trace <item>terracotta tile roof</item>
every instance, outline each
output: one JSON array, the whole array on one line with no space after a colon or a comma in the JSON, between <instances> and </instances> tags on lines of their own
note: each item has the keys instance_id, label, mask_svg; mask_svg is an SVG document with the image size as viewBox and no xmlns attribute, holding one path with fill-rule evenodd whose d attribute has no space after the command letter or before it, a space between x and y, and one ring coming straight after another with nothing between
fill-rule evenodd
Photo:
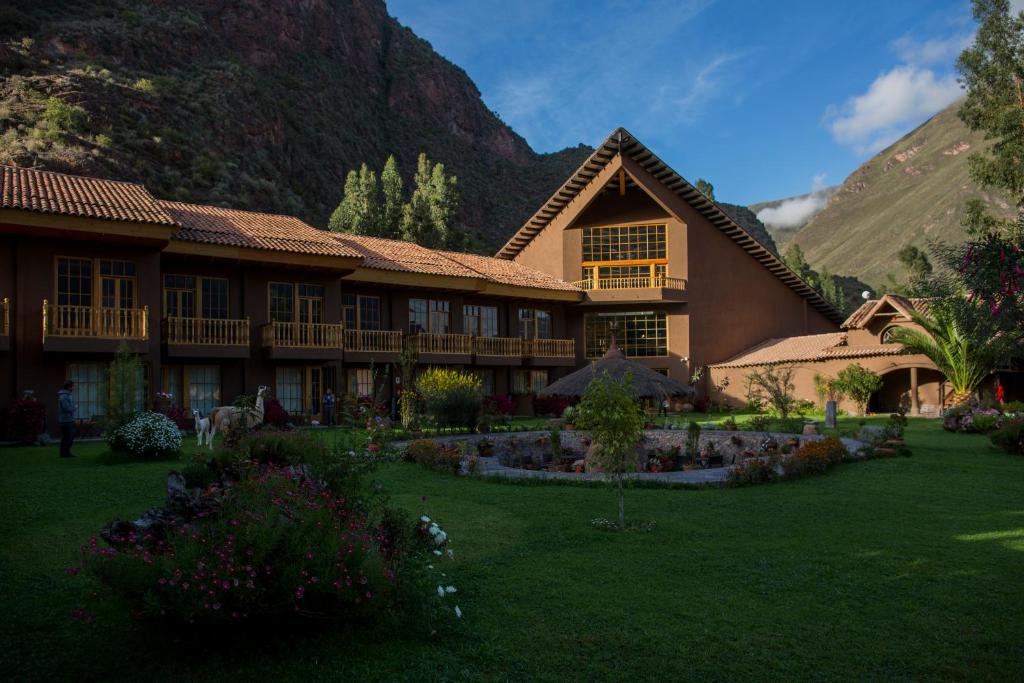
<instances>
[{"instance_id":1,"label":"terracotta tile roof","mask_svg":"<svg viewBox=\"0 0 1024 683\"><path fill-rule=\"evenodd\" d=\"M143 185L12 166L1 166L0 171L0 208L97 219L173 226L174 222Z\"/></svg>"},{"instance_id":2,"label":"terracotta tile roof","mask_svg":"<svg viewBox=\"0 0 1024 683\"><path fill-rule=\"evenodd\" d=\"M903 347L896 344L861 346L847 346L847 333L838 332L821 334L769 339L724 362L715 364L711 367L742 367L800 362L821 361L839 358L848 358L884 355L898 355L903 352Z\"/></svg>"},{"instance_id":3,"label":"terracotta tile roof","mask_svg":"<svg viewBox=\"0 0 1024 683\"><path fill-rule=\"evenodd\" d=\"M828 319L839 324L842 314L790 269L777 254L763 246L716 204L660 159L631 133L620 127L615 130L576 171L508 241L495 255L501 258L513 260L530 241L564 210L617 155L628 157L701 214L713 225L759 262L777 278L805 299Z\"/></svg>"},{"instance_id":4,"label":"terracotta tile roof","mask_svg":"<svg viewBox=\"0 0 1024 683\"><path fill-rule=\"evenodd\" d=\"M454 252L440 252L445 256L462 264L476 271L489 280L496 283L553 290L572 291L578 291L579 288L572 284L530 267L508 260L474 254Z\"/></svg>"},{"instance_id":5,"label":"terracotta tile roof","mask_svg":"<svg viewBox=\"0 0 1024 683\"><path fill-rule=\"evenodd\" d=\"M355 257L361 255L334 239L330 233L313 227L292 216L246 211L160 200L159 204L174 220L180 227L172 239L217 245L289 252L313 255Z\"/></svg>"},{"instance_id":6,"label":"terracotta tile roof","mask_svg":"<svg viewBox=\"0 0 1024 683\"><path fill-rule=\"evenodd\" d=\"M885 303L890 305L905 318L909 319L912 312L927 314L929 307L930 298L911 298L893 294L885 294L881 298L868 300L854 311L841 325L842 329L854 329L864 326Z\"/></svg>"},{"instance_id":7,"label":"terracotta tile roof","mask_svg":"<svg viewBox=\"0 0 1024 683\"><path fill-rule=\"evenodd\" d=\"M393 271L445 275L457 277L477 278L480 274L445 256L439 251L426 248L414 243L383 238L353 235L345 233L332 233L332 237L342 244L364 257L363 267Z\"/></svg>"},{"instance_id":8,"label":"terracotta tile roof","mask_svg":"<svg viewBox=\"0 0 1024 683\"><path fill-rule=\"evenodd\" d=\"M363 267L392 271L430 274L486 280L490 282L551 290L576 291L576 286L529 267L506 260L472 254L430 249L410 242L373 237L333 233L335 238L364 257Z\"/></svg>"}]
</instances>

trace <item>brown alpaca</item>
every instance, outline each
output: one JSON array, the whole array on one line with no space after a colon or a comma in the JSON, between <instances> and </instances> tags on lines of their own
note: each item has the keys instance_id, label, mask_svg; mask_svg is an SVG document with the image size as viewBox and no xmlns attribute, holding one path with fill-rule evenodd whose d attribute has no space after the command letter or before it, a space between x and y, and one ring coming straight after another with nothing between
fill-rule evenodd
<instances>
[{"instance_id":1,"label":"brown alpaca","mask_svg":"<svg viewBox=\"0 0 1024 683\"><path fill-rule=\"evenodd\" d=\"M270 390L268 386L259 386L254 410L248 411L236 406L223 406L212 409L209 415L210 425L210 431L207 437L207 443L212 451L214 437L219 431L226 432L237 424L249 429L262 423L264 415L264 394Z\"/></svg>"}]
</instances>

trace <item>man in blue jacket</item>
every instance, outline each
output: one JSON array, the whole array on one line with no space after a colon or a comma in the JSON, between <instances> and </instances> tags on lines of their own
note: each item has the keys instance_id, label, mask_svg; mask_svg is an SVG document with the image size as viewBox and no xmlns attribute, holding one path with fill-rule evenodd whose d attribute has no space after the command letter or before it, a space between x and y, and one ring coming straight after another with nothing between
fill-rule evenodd
<instances>
[{"instance_id":1,"label":"man in blue jacket","mask_svg":"<svg viewBox=\"0 0 1024 683\"><path fill-rule=\"evenodd\" d=\"M75 435L75 422L76 406L72 394L75 382L68 380L64 384L62 389L58 393L58 415L61 434L60 458L73 458L71 451Z\"/></svg>"}]
</instances>

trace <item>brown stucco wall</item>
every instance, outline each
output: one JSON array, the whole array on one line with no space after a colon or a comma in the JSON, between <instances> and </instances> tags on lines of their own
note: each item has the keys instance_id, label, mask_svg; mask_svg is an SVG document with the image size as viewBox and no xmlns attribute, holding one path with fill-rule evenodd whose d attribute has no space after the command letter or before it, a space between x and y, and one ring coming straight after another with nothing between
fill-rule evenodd
<instances>
[{"instance_id":1,"label":"brown stucco wall","mask_svg":"<svg viewBox=\"0 0 1024 683\"><path fill-rule=\"evenodd\" d=\"M814 377L819 374L828 377L836 377L841 370L854 362L883 376L884 384L871 408L888 411L894 408L905 398L909 406L910 368L917 368L919 405L926 414L934 414L940 411L943 378L926 357L918 355L897 355L798 363L779 367L793 367L794 395L799 399L809 400L817 404L821 402L815 389ZM747 377L752 370L765 368L712 368L708 372L711 386L721 387L727 380L728 385L725 389L714 393L716 401L724 400L730 407L739 408L745 405L747 400ZM859 408L847 398L839 403L839 407L855 415Z\"/></svg>"}]
</instances>

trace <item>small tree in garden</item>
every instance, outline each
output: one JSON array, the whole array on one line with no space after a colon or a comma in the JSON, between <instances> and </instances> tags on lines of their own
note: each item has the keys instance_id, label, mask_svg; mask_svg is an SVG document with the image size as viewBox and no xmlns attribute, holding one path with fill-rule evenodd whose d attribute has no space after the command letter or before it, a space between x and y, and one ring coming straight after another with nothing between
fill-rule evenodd
<instances>
[{"instance_id":1,"label":"small tree in garden","mask_svg":"<svg viewBox=\"0 0 1024 683\"><path fill-rule=\"evenodd\" d=\"M627 373L621 381L616 381L607 372L590 383L579 405L577 424L579 428L589 433L595 447L592 456L594 463L610 477L616 489L618 498L618 524L620 529L625 528L624 496L625 475L637 468L635 453L638 442L643 433L644 416L632 390L632 376Z\"/></svg>"},{"instance_id":2,"label":"small tree in garden","mask_svg":"<svg viewBox=\"0 0 1024 683\"><path fill-rule=\"evenodd\" d=\"M427 413L438 427L461 427L472 431L477 424L482 405L481 381L477 376L470 373L448 368L430 368L421 375L416 384L417 392L422 399Z\"/></svg>"},{"instance_id":3,"label":"small tree in garden","mask_svg":"<svg viewBox=\"0 0 1024 683\"><path fill-rule=\"evenodd\" d=\"M820 374L816 374L814 378L815 388L817 394L822 402L833 401L837 402L843 398L843 390L840 381L836 378Z\"/></svg>"},{"instance_id":4,"label":"small tree in garden","mask_svg":"<svg viewBox=\"0 0 1024 683\"><path fill-rule=\"evenodd\" d=\"M128 423L136 414L141 407L139 403L140 394L143 389L144 366L138 356L130 351L123 341L108 369L108 392L105 421L105 431L109 435Z\"/></svg>"},{"instance_id":5,"label":"small tree in garden","mask_svg":"<svg viewBox=\"0 0 1024 683\"><path fill-rule=\"evenodd\" d=\"M857 403L859 411L862 415L866 413L868 402L872 394L882 387L882 378L876 373L865 368L856 362L839 371L837 379L840 391Z\"/></svg>"},{"instance_id":6,"label":"small tree in garden","mask_svg":"<svg viewBox=\"0 0 1024 683\"><path fill-rule=\"evenodd\" d=\"M792 379L795 370L791 367L776 368L770 365L763 370L753 370L747 376L751 388L758 399L769 404L781 419L786 419L796 407L797 401L794 395L795 386Z\"/></svg>"}]
</instances>

